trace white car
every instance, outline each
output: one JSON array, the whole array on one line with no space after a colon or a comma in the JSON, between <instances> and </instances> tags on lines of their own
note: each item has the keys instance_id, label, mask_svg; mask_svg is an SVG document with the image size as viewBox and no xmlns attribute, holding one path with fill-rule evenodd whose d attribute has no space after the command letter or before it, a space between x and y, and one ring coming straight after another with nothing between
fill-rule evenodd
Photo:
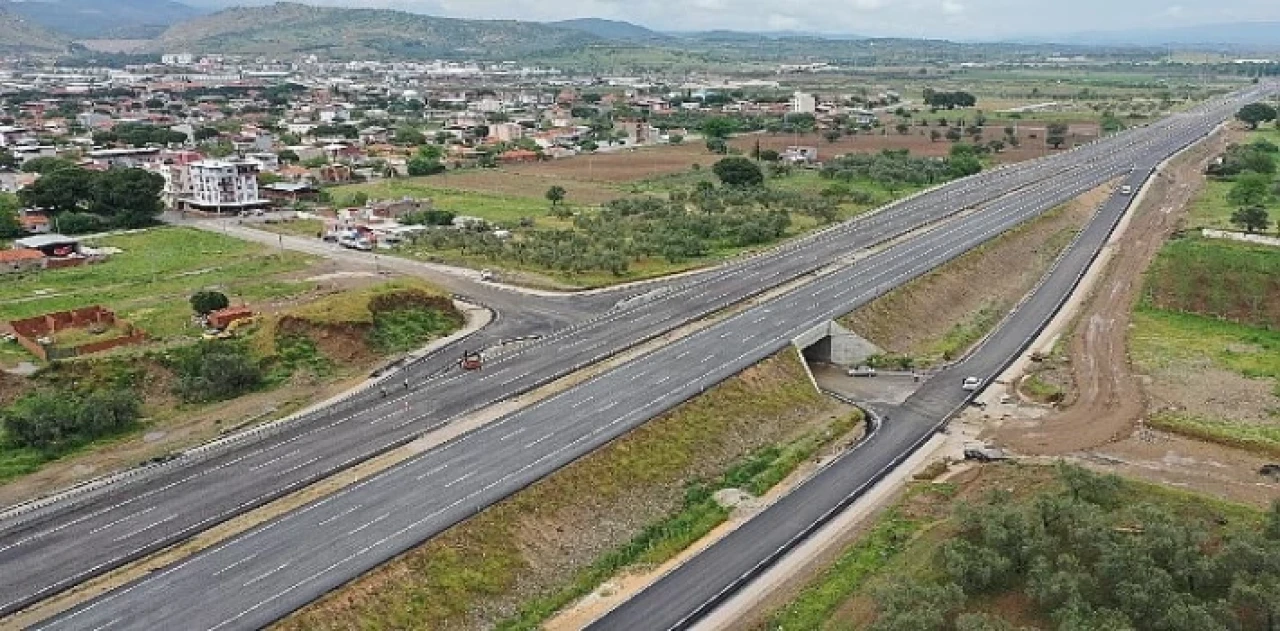
<instances>
[{"instance_id":1,"label":"white car","mask_svg":"<svg viewBox=\"0 0 1280 631\"><path fill-rule=\"evenodd\" d=\"M982 385L981 379L972 376L965 378L962 384L962 389L966 391L977 391Z\"/></svg>"}]
</instances>

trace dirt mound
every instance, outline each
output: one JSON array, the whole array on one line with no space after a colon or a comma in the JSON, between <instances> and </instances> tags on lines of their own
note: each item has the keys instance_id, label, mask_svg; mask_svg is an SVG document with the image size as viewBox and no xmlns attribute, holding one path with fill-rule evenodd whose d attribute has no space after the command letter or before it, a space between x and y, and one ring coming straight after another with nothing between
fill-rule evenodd
<instances>
[{"instance_id":1,"label":"dirt mound","mask_svg":"<svg viewBox=\"0 0 1280 631\"><path fill-rule=\"evenodd\" d=\"M300 336L311 340L322 354L336 363L345 365L373 363L379 355L369 346L368 335L372 326L364 323L320 324L292 316L283 316L278 321L275 331L275 339L291 336Z\"/></svg>"}]
</instances>

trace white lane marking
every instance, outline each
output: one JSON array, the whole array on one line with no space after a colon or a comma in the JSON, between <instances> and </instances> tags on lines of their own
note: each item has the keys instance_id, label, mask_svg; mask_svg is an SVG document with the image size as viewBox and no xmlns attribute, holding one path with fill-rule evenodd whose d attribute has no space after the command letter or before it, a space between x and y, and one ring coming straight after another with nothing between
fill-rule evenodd
<instances>
[{"instance_id":1,"label":"white lane marking","mask_svg":"<svg viewBox=\"0 0 1280 631\"><path fill-rule=\"evenodd\" d=\"M284 563L278 567L254 578L243 584L243 587L247 587L268 577L282 570L290 564L288 563Z\"/></svg>"},{"instance_id":2,"label":"white lane marking","mask_svg":"<svg viewBox=\"0 0 1280 631\"><path fill-rule=\"evenodd\" d=\"M261 553L255 553L240 559L232 563L213 573L212 576L217 577L224 573L256 558Z\"/></svg>"},{"instance_id":3,"label":"white lane marking","mask_svg":"<svg viewBox=\"0 0 1280 631\"><path fill-rule=\"evenodd\" d=\"M287 469L278 473L277 476L281 476L286 475L304 467L314 463L320 460L320 456L317 456Z\"/></svg>"},{"instance_id":4,"label":"white lane marking","mask_svg":"<svg viewBox=\"0 0 1280 631\"><path fill-rule=\"evenodd\" d=\"M505 441L522 433L527 429L522 427L504 435L498 440Z\"/></svg>"},{"instance_id":5,"label":"white lane marking","mask_svg":"<svg viewBox=\"0 0 1280 631\"><path fill-rule=\"evenodd\" d=\"M296 449L288 453L274 458L273 458L251 467L248 471L255 471L275 463L281 460L286 459L300 453L300 450Z\"/></svg>"},{"instance_id":6,"label":"white lane marking","mask_svg":"<svg viewBox=\"0 0 1280 631\"><path fill-rule=\"evenodd\" d=\"M376 518L352 530L347 532L347 536L351 536L360 532L384 520L390 516L390 512L383 514Z\"/></svg>"},{"instance_id":7,"label":"white lane marking","mask_svg":"<svg viewBox=\"0 0 1280 631\"><path fill-rule=\"evenodd\" d=\"M152 506L138 513L132 514L108 523L91 530L89 534L95 534L101 531L112 527L118 524L155 510L158 507Z\"/></svg>"},{"instance_id":8,"label":"white lane marking","mask_svg":"<svg viewBox=\"0 0 1280 631\"><path fill-rule=\"evenodd\" d=\"M329 517L321 521L316 525L320 526L324 526L359 509L362 504L357 504L350 507L344 511L335 515Z\"/></svg>"},{"instance_id":9,"label":"white lane marking","mask_svg":"<svg viewBox=\"0 0 1280 631\"><path fill-rule=\"evenodd\" d=\"M110 627L121 620L121 618L117 617L103 624L93 628L93 629L89 631L101 631Z\"/></svg>"},{"instance_id":10,"label":"white lane marking","mask_svg":"<svg viewBox=\"0 0 1280 631\"><path fill-rule=\"evenodd\" d=\"M173 520L177 518L180 514L176 513L163 519L131 532L113 539L113 542L118 542L136 535Z\"/></svg>"},{"instance_id":11,"label":"white lane marking","mask_svg":"<svg viewBox=\"0 0 1280 631\"><path fill-rule=\"evenodd\" d=\"M442 464L416 477L416 481L420 481L426 478L447 468L449 466L446 464Z\"/></svg>"},{"instance_id":12,"label":"white lane marking","mask_svg":"<svg viewBox=\"0 0 1280 631\"><path fill-rule=\"evenodd\" d=\"M591 395L570 405L571 409L575 409L590 402L594 400L594 395Z\"/></svg>"},{"instance_id":13,"label":"white lane marking","mask_svg":"<svg viewBox=\"0 0 1280 631\"><path fill-rule=\"evenodd\" d=\"M459 483L464 481L473 476L475 472L471 471L454 480L443 485L444 488L449 488Z\"/></svg>"},{"instance_id":14,"label":"white lane marking","mask_svg":"<svg viewBox=\"0 0 1280 631\"><path fill-rule=\"evenodd\" d=\"M555 435L555 432L551 432L532 442L527 444L526 447L530 448L534 447L550 438Z\"/></svg>"}]
</instances>

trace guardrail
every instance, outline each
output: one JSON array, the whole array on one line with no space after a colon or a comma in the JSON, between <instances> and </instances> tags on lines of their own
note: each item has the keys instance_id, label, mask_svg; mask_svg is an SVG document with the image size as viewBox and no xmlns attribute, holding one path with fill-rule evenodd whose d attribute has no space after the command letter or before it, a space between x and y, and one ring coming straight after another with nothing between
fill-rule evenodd
<instances>
[{"instance_id":1,"label":"guardrail","mask_svg":"<svg viewBox=\"0 0 1280 631\"><path fill-rule=\"evenodd\" d=\"M48 495L11 506L0 514L0 532L4 532L38 519L50 508L68 501L83 502L95 498L107 489L115 490L124 485L136 484L178 467L199 463L224 454L234 447L282 433L320 417L351 410L357 399L369 393L376 387L383 387L394 376L406 368L420 364L432 355L458 345L480 329L469 331L464 331L433 343L400 359L389 363L357 387L333 398L315 404L280 419L229 434L198 446L143 463L126 470L91 479ZM458 300L472 306L488 309L474 302Z\"/></svg>"},{"instance_id":2,"label":"guardrail","mask_svg":"<svg viewBox=\"0 0 1280 631\"><path fill-rule=\"evenodd\" d=\"M967 395L961 402L946 412L934 426L877 472L772 552L672 626L672 630L686 629L800 544L859 499L867 490L884 479L888 474L900 466L952 420L963 409L977 396L975 392ZM1105 235L1072 280L1070 285L1036 327L1034 332L1020 343L1017 350L1001 362L997 374L1007 369L1029 346L1065 305L1099 257L1117 226L1128 213L1138 195L1134 195L1110 223ZM1217 130L1218 125L1196 137L1156 166L1149 169L1142 181L1144 188L1154 174L1174 159ZM1068 247L1019 305L1024 304L1059 269L1061 262L1072 248ZM809 479L859 452L856 447L835 459ZM965 357L969 357L990 340L989 335ZM1076 246L1086 230L1082 230L1072 242L1071 247ZM1013 315L1012 311L998 326L1004 326Z\"/></svg>"}]
</instances>

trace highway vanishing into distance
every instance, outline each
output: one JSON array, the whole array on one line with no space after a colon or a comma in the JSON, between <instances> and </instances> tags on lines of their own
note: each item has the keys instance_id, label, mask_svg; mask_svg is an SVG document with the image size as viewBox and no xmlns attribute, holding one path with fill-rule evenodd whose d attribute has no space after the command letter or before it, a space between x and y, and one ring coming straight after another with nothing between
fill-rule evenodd
<instances>
[{"instance_id":1,"label":"highway vanishing into distance","mask_svg":"<svg viewBox=\"0 0 1280 631\"><path fill-rule=\"evenodd\" d=\"M0 611L6 614L172 543L495 402L506 399L785 282L809 274L811 281L336 493L114 591L47 622L47 628L259 628L784 347L797 334L919 276L1029 218L1115 178L1155 163L1202 136L1256 92L1217 102L1073 151L969 178L769 252L682 281L656 285L655 292L598 315L546 319L547 323L573 322L531 344L498 356L479 374L444 371L456 355L449 350L403 370L391 382L411 381L384 399L373 394L312 415L259 438L197 457L180 458L126 483L8 520L0 529ZM928 226L924 230L869 253L852 265L823 269L831 262ZM596 295L589 300L616 302L618 296ZM924 389L945 389L944 377ZM547 298L545 306L572 298ZM923 405L922 418L935 411Z\"/></svg>"},{"instance_id":2,"label":"highway vanishing into distance","mask_svg":"<svg viewBox=\"0 0 1280 631\"><path fill-rule=\"evenodd\" d=\"M1114 193L1028 298L966 357L936 374L902 404L875 410L884 419L879 428L857 445L772 506L587 627L591 631L690 628L700 618L822 525L920 447L975 395L959 387L964 379L973 375L988 383L1003 371L1033 340L1056 314L1090 266L1129 207L1132 197ZM1139 165L1123 182L1137 191L1153 172L1158 160Z\"/></svg>"}]
</instances>

